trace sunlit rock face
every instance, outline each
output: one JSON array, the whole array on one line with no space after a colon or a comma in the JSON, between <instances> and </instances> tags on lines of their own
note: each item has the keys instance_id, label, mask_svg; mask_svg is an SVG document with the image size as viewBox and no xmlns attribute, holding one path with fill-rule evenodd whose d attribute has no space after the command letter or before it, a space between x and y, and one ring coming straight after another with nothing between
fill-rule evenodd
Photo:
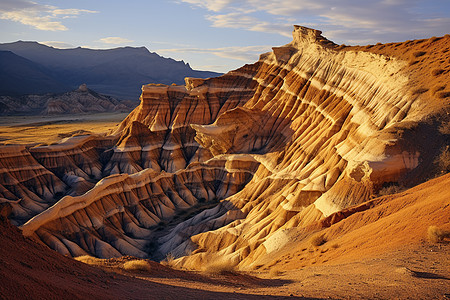
<instances>
[{"instance_id":1,"label":"sunlit rock face","mask_svg":"<svg viewBox=\"0 0 450 300\"><path fill-rule=\"evenodd\" d=\"M370 199L385 185L393 183L407 186L412 175L428 176L433 156L445 141L433 117L438 109L448 109L448 101L431 108L425 94L415 92L408 62L393 57L340 47L322 37L319 31L296 25L291 43L262 55L258 61L217 78L205 79L186 78L186 86L147 85L142 88L141 103L120 125L109 145L98 138L87 138L72 148L58 145L25 150L30 165L46 170L51 179L41 180L43 186L49 186L48 180L59 181L65 197L21 226L25 235L37 235L44 243L65 254L75 256L87 253L101 257L128 255L160 259L169 253L181 258L176 263L192 269L218 254L244 267L250 266L259 258L283 245L285 231L291 228L308 228L326 216ZM16 192L14 197L4 193L4 201L14 202L21 197ZM31 201L42 202L46 193L39 191ZM12 219L25 218L25 214L13 213ZM34 184L24 185L28 192ZM87 182L78 187L74 182Z\"/></svg>"},{"instance_id":2,"label":"sunlit rock face","mask_svg":"<svg viewBox=\"0 0 450 300\"><path fill-rule=\"evenodd\" d=\"M16 224L22 223L31 217L41 212L57 201L55 199L59 193L63 193L67 186L57 177L51 172L38 163L25 146L18 146L12 145L0 147L0 174L1 178L0 187L0 201L8 203L12 205L12 213Z\"/></svg>"}]
</instances>

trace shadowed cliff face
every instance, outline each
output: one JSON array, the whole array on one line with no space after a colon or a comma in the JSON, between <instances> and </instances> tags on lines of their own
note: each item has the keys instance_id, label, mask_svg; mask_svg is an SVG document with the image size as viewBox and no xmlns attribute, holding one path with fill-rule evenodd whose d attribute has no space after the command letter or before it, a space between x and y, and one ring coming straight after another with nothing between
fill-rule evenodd
<instances>
[{"instance_id":1,"label":"shadowed cliff face","mask_svg":"<svg viewBox=\"0 0 450 300\"><path fill-rule=\"evenodd\" d=\"M65 254L76 256L88 253L102 257L126 255L161 258L169 252L178 257L191 253L176 262L186 267L193 267L219 253L244 266L284 243L282 232L293 227L304 228L325 217L371 198L385 185L393 183L408 186L411 175L429 176L433 166L430 162L446 142L446 136L438 131L437 111L450 108L446 99L432 105L426 95L415 92L409 62L397 58L339 47L321 36L318 31L296 25L291 43L261 56L259 61L219 77L205 80L186 78L186 86L147 85L142 88L141 103L120 125L114 136L105 138L93 137L77 137L55 146L24 148L20 151L2 150L5 174L1 182L0 201L12 203L11 219L22 226L24 234L37 236L49 246ZM26 165L26 180L18 169L17 165Z\"/></svg>"}]
</instances>

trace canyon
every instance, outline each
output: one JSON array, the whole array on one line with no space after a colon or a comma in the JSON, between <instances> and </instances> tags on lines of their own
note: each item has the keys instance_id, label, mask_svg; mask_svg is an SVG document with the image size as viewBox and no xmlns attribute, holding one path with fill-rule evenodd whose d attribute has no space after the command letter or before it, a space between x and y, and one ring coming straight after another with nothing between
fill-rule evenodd
<instances>
[{"instance_id":1,"label":"canyon","mask_svg":"<svg viewBox=\"0 0 450 300\"><path fill-rule=\"evenodd\" d=\"M54 145L4 145L0 147L0 201L11 223L19 227L24 235L35 239L66 256L76 257L86 255L102 258L115 258L128 255L159 261L170 258L173 267L195 271L220 257L238 270L250 271L282 268L277 259L307 250L311 238L319 235L324 239L316 246L335 244L323 250L327 255L316 255L315 249L301 255L303 263L286 263L293 269L317 263L342 260L347 251L371 256L370 237L386 242L378 232L390 237L390 245L418 243L424 239L418 236L430 226L449 227L450 205L445 193L430 202L386 196L392 190L408 195L409 188L448 172L450 87L450 36L398 43L363 46L339 46L323 37L320 31L295 25L291 43L261 55L259 60L219 77L206 79L186 78L185 85L146 84L142 87L141 102L110 135L80 135L67 138ZM410 216L421 220L410 234L404 234L413 222L404 212L409 209ZM375 226L369 234L357 234L365 226ZM378 226L392 217L396 225ZM442 176L441 185L449 182L449 176ZM365 240L352 248L352 241Z\"/></svg>"}]
</instances>

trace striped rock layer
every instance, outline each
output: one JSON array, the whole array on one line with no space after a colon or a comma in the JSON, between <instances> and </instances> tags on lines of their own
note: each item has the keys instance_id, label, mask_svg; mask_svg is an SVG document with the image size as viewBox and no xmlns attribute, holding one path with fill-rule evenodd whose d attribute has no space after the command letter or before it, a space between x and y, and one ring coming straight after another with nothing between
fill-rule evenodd
<instances>
[{"instance_id":1,"label":"striped rock layer","mask_svg":"<svg viewBox=\"0 0 450 300\"><path fill-rule=\"evenodd\" d=\"M432 118L436 112L428 106L425 94L415 92L405 60L369 52L341 48L322 37L319 31L295 25L292 42L262 55L258 61L219 77L206 80L187 78L185 86L147 85L142 88L141 104L122 122L112 137L76 137L54 146L25 148L16 151L1 150L4 175L0 187L0 200L12 206L12 220L20 225L25 235L35 235L48 245L64 254L75 256L87 254L103 257L130 255L160 259L169 253L181 258L175 262L185 267L194 268L219 254L242 266L250 265L286 242L283 232L291 228L305 228L334 213L368 200L387 184L409 185L412 176L428 174L432 166L429 158L435 156L445 140ZM18 163L3 163L7 156Z\"/></svg>"}]
</instances>

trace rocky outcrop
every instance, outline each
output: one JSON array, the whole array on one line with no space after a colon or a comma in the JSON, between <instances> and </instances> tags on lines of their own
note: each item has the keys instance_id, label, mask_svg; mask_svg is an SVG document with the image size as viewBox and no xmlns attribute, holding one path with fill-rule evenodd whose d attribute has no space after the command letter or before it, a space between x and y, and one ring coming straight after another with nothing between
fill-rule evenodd
<instances>
[{"instance_id":1,"label":"rocky outcrop","mask_svg":"<svg viewBox=\"0 0 450 300\"><path fill-rule=\"evenodd\" d=\"M43 115L66 114L95 113L123 111L124 112L129 112L135 107L137 103L126 101L120 101L112 97L96 93L95 91L87 88L85 83L75 90L70 92L56 94L34 95L12 96L0 96L1 115L13 115L17 114L22 115L27 114L35 115L39 114Z\"/></svg>"},{"instance_id":2,"label":"rocky outcrop","mask_svg":"<svg viewBox=\"0 0 450 300\"><path fill-rule=\"evenodd\" d=\"M123 174L113 175L101 180L93 189L81 196L75 197L67 196L63 198L49 209L27 222L22 228L25 235L36 234L52 248L64 254L78 256L89 253L101 257L116 257L127 254L139 257L147 257L153 254L148 251L156 227L160 222L169 220L181 211L202 203L207 203L222 199L234 194L246 184L251 176L251 168L244 170L228 168L226 160L215 159L205 164L192 164L186 169L174 173L156 172L150 168L132 175ZM223 225L216 221L218 226Z\"/></svg>"},{"instance_id":3,"label":"rocky outcrop","mask_svg":"<svg viewBox=\"0 0 450 300\"><path fill-rule=\"evenodd\" d=\"M387 185L409 186L433 173L433 161L448 141L448 132L442 129L449 117L438 113L449 109L448 98L430 99L428 93L418 93L415 83L420 80L413 64L402 58L336 45L322 37L319 31L296 25L291 43L262 55L255 64L245 66L220 77L206 80L187 78L185 86L148 84L142 88L141 103L120 125L112 137L110 146L93 138L80 139L72 148L61 145L29 149L32 157L67 186L69 194L22 226L24 234L38 236L43 242L62 253L75 256L87 253L104 257L128 254L159 259L170 253L180 258L177 263L190 269L220 254L243 267L269 252L285 238L284 232L294 227L307 229L325 217L367 201ZM85 189L74 187L73 182L88 182ZM445 46L450 37L437 41Z\"/></svg>"},{"instance_id":4,"label":"rocky outcrop","mask_svg":"<svg viewBox=\"0 0 450 300\"><path fill-rule=\"evenodd\" d=\"M59 178L36 161L25 146L18 146L10 145L0 147L0 172L1 176L0 189L0 202L9 203L12 207L13 222L17 225L26 221L35 215L43 211L50 206L55 203L59 196L63 194L67 187Z\"/></svg>"}]
</instances>

